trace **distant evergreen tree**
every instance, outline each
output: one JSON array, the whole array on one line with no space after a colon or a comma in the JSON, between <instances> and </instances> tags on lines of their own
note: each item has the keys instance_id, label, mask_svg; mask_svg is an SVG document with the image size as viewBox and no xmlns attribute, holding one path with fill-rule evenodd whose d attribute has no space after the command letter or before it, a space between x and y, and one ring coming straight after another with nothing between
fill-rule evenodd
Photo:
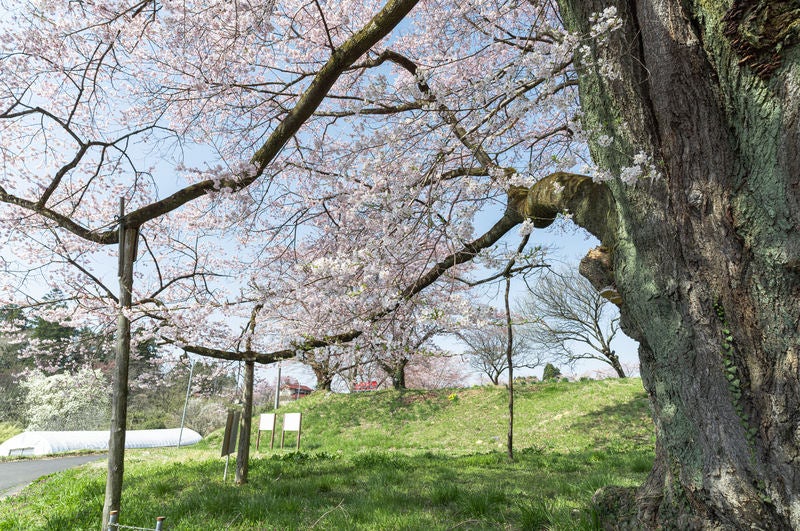
<instances>
[{"instance_id":1,"label":"distant evergreen tree","mask_svg":"<svg viewBox=\"0 0 800 531\"><path fill-rule=\"evenodd\" d=\"M561 375L560 369L550 363L547 363L544 369L543 374L543 381L553 380L558 379Z\"/></svg>"}]
</instances>

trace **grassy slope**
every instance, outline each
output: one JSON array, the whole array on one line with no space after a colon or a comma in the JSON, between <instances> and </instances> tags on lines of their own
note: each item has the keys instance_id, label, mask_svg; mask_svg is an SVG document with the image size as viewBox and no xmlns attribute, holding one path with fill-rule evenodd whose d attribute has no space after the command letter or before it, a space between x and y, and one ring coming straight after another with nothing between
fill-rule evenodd
<instances>
[{"instance_id":1,"label":"grassy slope","mask_svg":"<svg viewBox=\"0 0 800 531\"><path fill-rule=\"evenodd\" d=\"M639 380L547 384L520 388L516 396L515 461L510 463L505 456L507 406L505 389L485 388L457 390L455 399L448 399L451 392L387 391L349 395L315 394L280 411L304 411L301 452L274 449L253 450L249 484L238 488L221 480L225 461L219 457L221 434L213 434L201 444L190 448L129 451L126 457L126 474L121 523L136 526L151 526L158 515L166 516L167 529L555 529L592 529L591 496L596 489L607 484L634 485L642 481L652 462L652 426L648 418L647 403ZM56 475L29 487L20 496L0 501L0 529L98 529L103 498L105 465L101 462Z\"/></svg>"},{"instance_id":2,"label":"grassy slope","mask_svg":"<svg viewBox=\"0 0 800 531\"><path fill-rule=\"evenodd\" d=\"M15 425L6 423L0 422L0 443L2 443L14 436L23 431L22 429Z\"/></svg>"}]
</instances>

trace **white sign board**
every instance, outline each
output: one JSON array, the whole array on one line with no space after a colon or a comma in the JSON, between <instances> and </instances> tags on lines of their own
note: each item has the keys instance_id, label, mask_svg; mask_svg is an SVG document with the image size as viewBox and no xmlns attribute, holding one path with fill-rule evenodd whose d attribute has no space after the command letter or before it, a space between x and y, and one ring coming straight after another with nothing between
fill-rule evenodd
<instances>
[{"instance_id":1,"label":"white sign board","mask_svg":"<svg viewBox=\"0 0 800 531\"><path fill-rule=\"evenodd\" d=\"M269 431L274 430L275 423L275 419L276 415L273 413L268 413L266 414L260 414L260 420L259 429L262 431Z\"/></svg>"},{"instance_id":2,"label":"white sign board","mask_svg":"<svg viewBox=\"0 0 800 531\"><path fill-rule=\"evenodd\" d=\"M301 423L301 413L286 413L284 416L283 431L300 431Z\"/></svg>"}]
</instances>

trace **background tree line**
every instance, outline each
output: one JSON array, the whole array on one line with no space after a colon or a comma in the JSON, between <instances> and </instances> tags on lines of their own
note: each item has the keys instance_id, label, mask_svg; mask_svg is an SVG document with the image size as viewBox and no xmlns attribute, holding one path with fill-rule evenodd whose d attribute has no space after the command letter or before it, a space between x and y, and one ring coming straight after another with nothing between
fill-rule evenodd
<instances>
[{"instance_id":1,"label":"background tree line","mask_svg":"<svg viewBox=\"0 0 800 531\"><path fill-rule=\"evenodd\" d=\"M0 336L0 384L4 391L0 395L0 421L31 430L101 430L107 428L110 414L110 374L114 353L113 337L105 330L94 330L88 326L73 327L67 318L64 322L52 322L38 315L38 306L27 308L8 306L0 309L2 329ZM129 398L130 413L129 429L157 429L177 426L180 421L190 369L188 358L171 356L152 339L136 344L130 364L131 392ZM238 396L234 367L199 361L194 363L187 426L206 434L224 422L225 408ZM52 291L42 298L42 306L57 306L68 310L69 303L60 291ZM262 393L273 391L265 388Z\"/></svg>"}]
</instances>

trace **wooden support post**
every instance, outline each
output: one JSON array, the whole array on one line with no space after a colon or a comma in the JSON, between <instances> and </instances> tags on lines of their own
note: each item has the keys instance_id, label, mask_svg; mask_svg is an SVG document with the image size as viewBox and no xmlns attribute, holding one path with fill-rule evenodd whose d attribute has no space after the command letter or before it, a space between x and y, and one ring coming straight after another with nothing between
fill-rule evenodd
<instances>
[{"instance_id":1,"label":"wooden support post","mask_svg":"<svg viewBox=\"0 0 800 531\"><path fill-rule=\"evenodd\" d=\"M111 511L118 511L120 507L124 467L124 454L127 419L128 379L131 337L130 332L130 321L128 315L132 302L133 276L133 265L136 258L138 227L128 227L125 223L125 209L124 198L120 198L119 213L119 307L116 336L116 356L114 369L112 414L109 441L108 468L103 515L103 529L107 525Z\"/></svg>"},{"instance_id":2,"label":"wooden support post","mask_svg":"<svg viewBox=\"0 0 800 531\"><path fill-rule=\"evenodd\" d=\"M236 477L235 481L238 485L247 483L252 422L253 404L254 370L254 361L245 361L245 370L243 396L244 403L241 421L240 435L236 466Z\"/></svg>"}]
</instances>

